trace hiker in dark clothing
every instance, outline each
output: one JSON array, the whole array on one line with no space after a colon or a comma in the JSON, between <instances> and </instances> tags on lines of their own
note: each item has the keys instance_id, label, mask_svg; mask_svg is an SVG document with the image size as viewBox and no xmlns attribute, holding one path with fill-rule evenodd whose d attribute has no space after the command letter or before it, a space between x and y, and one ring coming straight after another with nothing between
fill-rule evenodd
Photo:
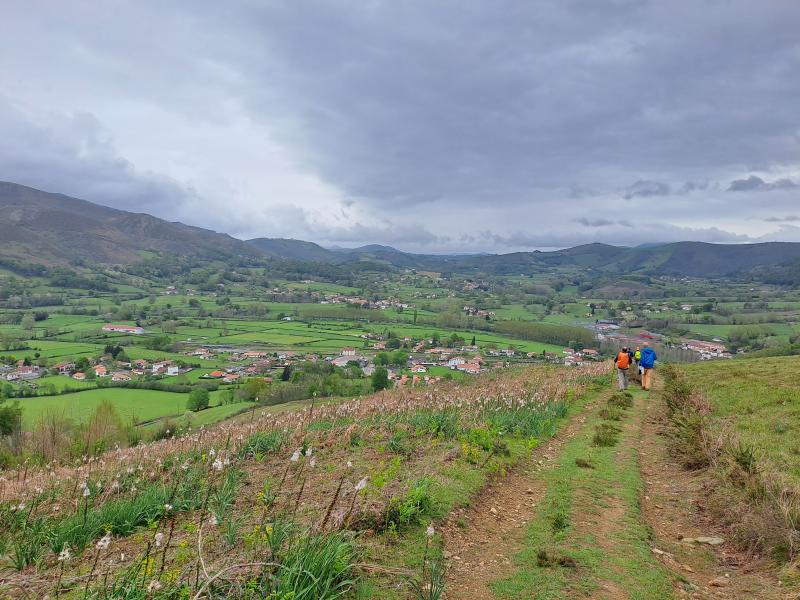
<instances>
[{"instance_id":1,"label":"hiker in dark clothing","mask_svg":"<svg viewBox=\"0 0 800 600\"><path fill-rule=\"evenodd\" d=\"M640 365L642 372L642 388L649 391L652 383L652 373L657 357L655 351L647 345L645 345L641 352Z\"/></svg>"}]
</instances>

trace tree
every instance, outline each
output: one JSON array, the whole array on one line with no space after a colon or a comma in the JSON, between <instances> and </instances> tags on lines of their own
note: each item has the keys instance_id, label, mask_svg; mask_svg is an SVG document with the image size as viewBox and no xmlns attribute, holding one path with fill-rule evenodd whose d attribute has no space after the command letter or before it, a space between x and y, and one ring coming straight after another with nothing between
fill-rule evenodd
<instances>
[{"instance_id":1,"label":"tree","mask_svg":"<svg viewBox=\"0 0 800 600\"><path fill-rule=\"evenodd\" d=\"M380 352L376 354L373 362L377 365L388 365L390 361L389 354L385 352Z\"/></svg>"},{"instance_id":2,"label":"tree","mask_svg":"<svg viewBox=\"0 0 800 600\"><path fill-rule=\"evenodd\" d=\"M29 315L25 315L21 321L21 329L28 331L33 330L34 320L33 316Z\"/></svg>"},{"instance_id":3,"label":"tree","mask_svg":"<svg viewBox=\"0 0 800 600\"><path fill-rule=\"evenodd\" d=\"M391 364L398 366L405 366L407 363L409 358L408 354L400 350L392 352L390 360Z\"/></svg>"},{"instance_id":4,"label":"tree","mask_svg":"<svg viewBox=\"0 0 800 600\"><path fill-rule=\"evenodd\" d=\"M198 387L190 392L187 404L187 410L197 412L209 407L209 391L203 387Z\"/></svg>"},{"instance_id":5,"label":"tree","mask_svg":"<svg viewBox=\"0 0 800 600\"><path fill-rule=\"evenodd\" d=\"M471 341L471 343L470 345L474 347L475 345L476 347L476 338L473 334Z\"/></svg>"},{"instance_id":6,"label":"tree","mask_svg":"<svg viewBox=\"0 0 800 600\"><path fill-rule=\"evenodd\" d=\"M18 433L21 429L21 421L22 409L17 402L11 403L0 401L0 435L7 436Z\"/></svg>"},{"instance_id":7,"label":"tree","mask_svg":"<svg viewBox=\"0 0 800 600\"><path fill-rule=\"evenodd\" d=\"M388 388L390 384L388 376L388 370L384 367L378 367L373 373L371 377L371 381L372 387L374 391L380 391Z\"/></svg>"}]
</instances>

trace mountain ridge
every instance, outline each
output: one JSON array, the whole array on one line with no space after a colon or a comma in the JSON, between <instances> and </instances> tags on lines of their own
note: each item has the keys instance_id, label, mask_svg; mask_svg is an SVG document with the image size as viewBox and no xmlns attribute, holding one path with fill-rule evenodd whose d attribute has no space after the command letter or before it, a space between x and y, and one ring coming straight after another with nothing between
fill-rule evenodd
<instances>
[{"instance_id":1,"label":"mountain ridge","mask_svg":"<svg viewBox=\"0 0 800 600\"><path fill-rule=\"evenodd\" d=\"M689 241L631 247L594 243L548 252L534 251L499 254L468 254L436 255L408 253L386 245L371 244L355 248L325 248L313 242L286 238L259 238L240 240L229 235L177 222L170 222L148 214L124 211L62 194L47 192L9 182L0 182L0 258L57 265L82 260L113 264L135 263L153 251L222 260L233 257L243 257L343 264L371 262L396 267L471 274L505 275L546 273L556 270L578 270L610 275L636 274L702 277L727 277L759 272L800 259L800 243L770 242L747 244L717 244Z\"/></svg>"}]
</instances>

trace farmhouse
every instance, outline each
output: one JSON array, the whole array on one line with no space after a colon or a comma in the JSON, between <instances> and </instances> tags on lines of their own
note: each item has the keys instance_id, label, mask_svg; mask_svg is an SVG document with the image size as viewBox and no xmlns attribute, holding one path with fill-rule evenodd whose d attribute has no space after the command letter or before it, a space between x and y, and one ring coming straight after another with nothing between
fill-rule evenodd
<instances>
[{"instance_id":1,"label":"farmhouse","mask_svg":"<svg viewBox=\"0 0 800 600\"><path fill-rule=\"evenodd\" d=\"M346 357L354 357L356 356L356 352L355 348L349 347L344 347L341 351L341 356Z\"/></svg>"},{"instance_id":2,"label":"farmhouse","mask_svg":"<svg viewBox=\"0 0 800 600\"><path fill-rule=\"evenodd\" d=\"M97 377L104 377L108 376L108 371L106 367L102 365L98 365L93 368L94 372Z\"/></svg>"},{"instance_id":3,"label":"farmhouse","mask_svg":"<svg viewBox=\"0 0 800 600\"><path fill-rule=\"evenodd\" d=\"M131 374L126 371L114 371L111 376L111 380L115 382L123 382L131 380Z\"/></svg>"},{"instance_id":4,"label":"farmhouse","mask_svg":"<svg viewBox=\"0 0 800 600\"><path fill-rule=\"evenodd\" d=\"M137 326L120 325L112 324L107 324L102 327L102 331L111 332L124 333L128 334L141 335L145 333L144 328Z\"/></svg>"},{"instance_id":5,"label":"farmhouse","mask_svg":"<svg viewBox=\"0 0 800 600\"><path fill-rule=\"evenodd\" d=\"M62 362L57 364L52 367L55 371L56 369L60 375L70 375L74 371L75 367L75 363L71 362Z\"/></svg>"},{"instance_id":6,"label":"farmhouse","mask_svg":"<svg viewBox=\"0 0 800 600\"><path fill-rule=\"evenodd\" d=\"M72 378L78 381L84 381L86 377L85 373L81 372L77 372L72 375Z\"/></svg>"},{"instance_id":7,"label":"farmhouse","mask_svg":"<svg viewBox=\"0 0 800 600\"><path fill-rule=\"evenodd\" d=\"M447 365L451 368L457 368L457 367L466 363L466 360L462 357L457 356L452 358L447 361Z\"/></svg>"}]
</instances>

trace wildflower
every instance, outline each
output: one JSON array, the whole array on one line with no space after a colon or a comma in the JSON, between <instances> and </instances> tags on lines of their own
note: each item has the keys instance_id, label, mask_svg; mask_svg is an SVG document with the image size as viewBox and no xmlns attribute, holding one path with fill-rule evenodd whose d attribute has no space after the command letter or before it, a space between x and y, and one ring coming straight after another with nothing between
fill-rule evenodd
<instances>
[{"instance_id":1,"label":"wildflower","mask_svg":"<svg viewBox=\"0 0 800 600\"><path fill-rule=\"evenodd\" d=\"M24 502L21 502L17 507L19 511L23 511L25 509L26 505Z\"/></svg>"},{"instance_id":2,"label":"wildflower","mask_svg":"<svg viewBox=\"0 0 800 600\"><path fill-rule=\"evenodd\" d=\"M212 514L211 515L209 519L209 523L213 526L217 526L218 525L218 521L216 515Z\"/></svg>"},{"instance_id":3,"label":"wildflower","mask_svg":"<svg viewBox=\"0 0 800 600\"><path fill-rule=\"evenodd\" d=\"M90 496L90 490L88 487L84 487L83 490L82 494L84 498L86 498Z\"/></svg>"},{"instance_id":4,"label":"wildflower","mask_svg":"<svg viewBox=\"0 0 800 600\"><path fill-rule=\"evenodd\" d=\"M161 547L163 541L164 535L163 533L159 532L155 535L154 541L156 546L157 547Z\"/></svg>"},{"instance_id":5,"label":"wildflower","mask_svg":"<svg viewBox=\"0 0 800 600\"><path fill-rule=\"evenodd\" d=\"M218 457L213 463L212 465L214 469L218 471L222 471L224 467L223 463Z\"/></svg>"},{"instance_id":6,"label":"wildflower","mask_svg":"<svg viewBox=\"0 0 800 600\"><path fill-rule=\"evenodd\" d=\"M71 552L67 544L65 543L62 550L58 556L58 562L64 561L69 561L72 557Z\"/></svg>"},{"instance_id":7,"label":"wildflower","mask_svg":"<svg viewBox=\"0 0 800 600\"><path fill-rule=\"evenodd\" d=\"M161 589L162 585L161 584L158 580L153 580L149 583L148 588L148 593L152 593Z\"/></svg>"},{"instance_id":8,"label":"wildflower","mask_svg":"<svg viewBox=\"0 0 800 600\"><path fill-rule=\"evenodd\" d=\"M211 449L208 454L209 454L209 457L213 458L216 456L216 452L213 447Z\"/></svg>"},{"instance_id":9,"label":"wildflower","mask_svg":"<svg viewBox=\"0 0 800 600\"><path fill-rule=\"evenodd\" d=\"M107 549L111 542L111 534L110 532L105 535L97 542L96 547L101 550Z\"/></svg>"},{"instance_id":10,"label":"wildflower","mask_svg":"<svg viewBox=\"0 0 800 600\"><path fill-rule=\"evenodd\" d=\"M356 493L357 492L362 490L366 487L367 483L367 478L365 477L360 480L355 486Z\"/></svg>"},{"instance_id":11,"label":"wildflower","mask_svg":"<svg viewBox=\"0 0 800 600\"><path fill-rule=\"evenodd\" d=\"M169 504L165 504L164 507L165 513L168 513L173 510L173 505Z\"/></svg>"},{"instance_id":12,"label":"wildflower","mask_svg":"<svg viewBox=\"0 0 800 600\"><path fill-rule=\"evenodd\" d=\"M299 460L301 451L298 448L292 455L290 459L291 462L298 462Z\"/></svg>"},{"instance_id":13,"label":"wildflower","mask_svg":"<svg viewBox=\"0 0 800 600\"><path fill-rule=\"evenodd\" d=\"M432 538L434 536L435 532L434 528L432 524L429 524L426 530L426 533L428 538Z\"/></svg>"},{"instance_id":14,"label":"wildflower","mask_svg":"<svg viewBox=\"0 0 800 600\"><path fill-rule=\"evenodd\" d=\"M350 469L353 467L352 461L347 460L347 468Z\"/></svg>"},{"instance_id":15,"label":"wildflower","mask_svg":"<svg viewBox=\"0 0 800 600\"><path fill-rule=\"evenodd\" d=\"M316 463L316 458L314 457L312 457L309 463L310 467L313 468L315 467Z\"/></svg>"},{"instance_id":16,"label":"wildflower","mask_svg":"<svg viewBox=\"0 0 800 600\"><path fill-rule=\"evenodd\" d=\"M307 457L311 457L312 455L312 447L308 447L305 452L305 456Z\"/></svg>"},{"instance_id":17,"label":"wildflower","mask_svg":"<svg viewBox=\"0 0 800 600\"><path fill-rule=\"evenodd\" d=\"M189 464L188 462L184 462L181 466L181 468L183 471L187 471L189 468Z\"/></svg>"}]
</instances>

